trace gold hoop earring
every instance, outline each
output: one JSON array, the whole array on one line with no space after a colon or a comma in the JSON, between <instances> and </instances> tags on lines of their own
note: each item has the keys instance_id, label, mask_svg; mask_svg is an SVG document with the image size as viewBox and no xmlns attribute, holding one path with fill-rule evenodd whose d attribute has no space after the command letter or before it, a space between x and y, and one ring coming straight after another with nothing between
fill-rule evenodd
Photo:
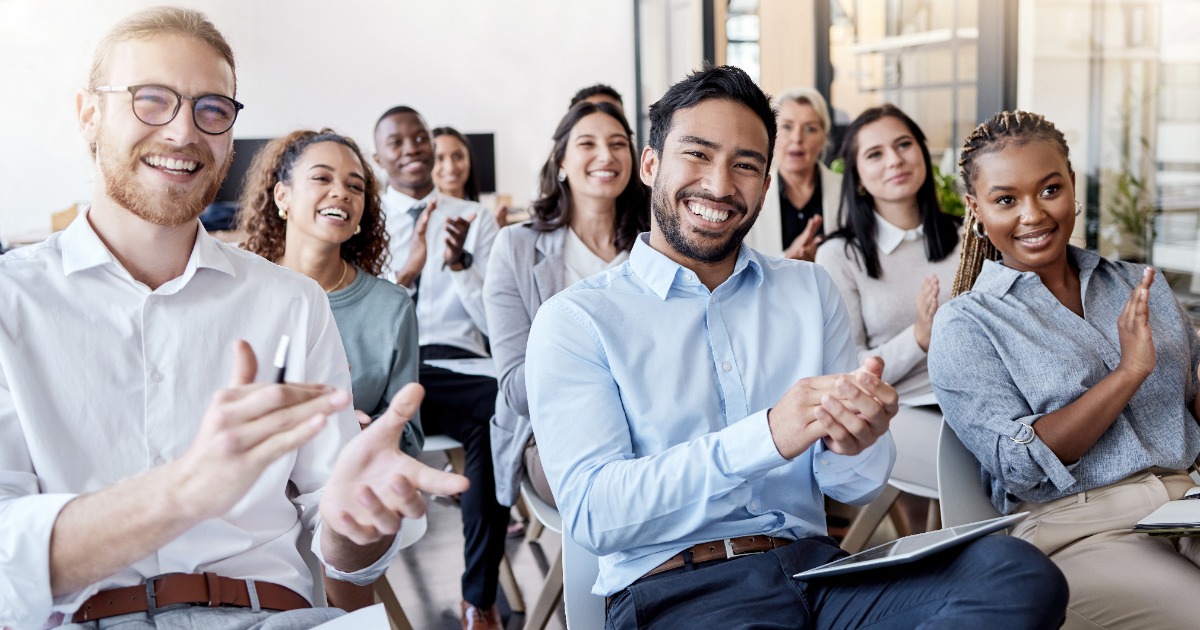
<instances>
[{"instance_id":1,"label":"gold hoop earring","mask_svg":"<svg viewBox=\"0 0 1200 630\"><path fill-rule=\"evenodd\" d=\"M361 224L357 225L353 233L355 235L356 235L360 234L362 230L361 225Z\"/></svg>"}]
</instances>

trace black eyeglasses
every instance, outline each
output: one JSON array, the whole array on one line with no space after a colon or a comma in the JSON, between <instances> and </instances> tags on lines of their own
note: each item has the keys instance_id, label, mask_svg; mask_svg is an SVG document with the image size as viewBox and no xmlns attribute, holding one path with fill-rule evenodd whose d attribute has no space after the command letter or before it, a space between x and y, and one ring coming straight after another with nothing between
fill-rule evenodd
<instances>
[{"instance_id":1,"label":"black eyeglasses","mask_svg":"<svg viewBox=\"0 0 1200 630\"><path fill-rule=\"evenodd\" d=\"M240 110L244 109L244 105L226 96L210 94L193 97L184 96L167 87L159 85L135 85L133 86L102 86L93 88L93 92L131 92L131 103L133 112L140 121L150 126L161 126L170 123L178 113L182 100L192 101L192 114L195 125L200 131L212 135L221 135L232 127Z\"/></svg>"}]
</instances>

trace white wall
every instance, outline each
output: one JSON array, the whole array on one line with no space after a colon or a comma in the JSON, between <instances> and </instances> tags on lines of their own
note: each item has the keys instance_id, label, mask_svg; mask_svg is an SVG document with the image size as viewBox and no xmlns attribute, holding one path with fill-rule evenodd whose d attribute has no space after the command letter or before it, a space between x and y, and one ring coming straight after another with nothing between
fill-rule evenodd
<instances>
[{"instance_id":1,"label":"white wall","mask_svg":"<svg viewBox=\"0 0 1200 630\"><path fill-rule=\"evenodd\" d=\"M377 116L392 105L407 104L422 112L431 126L452 125L464 132L496 133L497 187L523 206L550 147L549 137L577 88L603 81L621 91L632 111L635 78L633 2L573 0L187 0L177 3L203 10L230 40L238 59L239 100L247 105L234 128L235 137L273 137L301 127L331 127L356 138L369 153L373 148L372 129ZM117 20L136 10L170 0L0 0L0 197L0 236L5 242L48 233L50 213L91 197L93 172L74 118L74 94L84 83L94 44Z\"/></svg>"}]
</instances>

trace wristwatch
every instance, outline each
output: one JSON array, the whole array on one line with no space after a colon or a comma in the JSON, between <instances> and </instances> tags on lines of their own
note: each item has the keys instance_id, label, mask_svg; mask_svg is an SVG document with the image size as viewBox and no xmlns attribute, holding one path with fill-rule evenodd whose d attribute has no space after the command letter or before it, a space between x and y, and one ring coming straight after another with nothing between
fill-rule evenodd
<instances>
[{"instance_id":1,"label":"wristwatch","mask_svg":"<svg viewBox=\"0 0 1200 630\"><path fill-rule=\"evenodd\" d=\"M460 271L467 270L472 266L473 262L473 257L471 253L467 251L463 251L461 255L460 260L461 267Z\"/></svg>"}]
</instances>

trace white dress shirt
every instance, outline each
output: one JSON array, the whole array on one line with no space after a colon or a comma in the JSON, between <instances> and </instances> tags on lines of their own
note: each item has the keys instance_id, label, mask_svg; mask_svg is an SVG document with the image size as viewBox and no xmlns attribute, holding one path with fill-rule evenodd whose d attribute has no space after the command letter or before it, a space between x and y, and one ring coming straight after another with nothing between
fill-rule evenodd
<instances>
[{"instance_id":1,"label":"white dress shirt","mask_svg":"<svg viewBox=\"0 0 1200 630\"><path fill-rule=\"evenodd\" d=\"M224 516L205 520L150 555L81 591L52 598L49 569L50 534L59 512L75 496L100 490L184 455L213 396L230 382L235 339L248 340L259 360L259 382L272 378L271 359L282 334L291 336L286 380L323 383L350 391L348 363L326 297L314 281L215 240L197 225L198 236L183 274L152 291L131 277L94 232L85 214L45 242L0 256L0 297L4 314L0 324L0 626L37 627L55 613L69 614L98 590L139 584L149 577L171 572L207 572L276 583L309 597L311 576L296 546L301 527L317 524L317 502L342 446L360 430L351 411L334 415L325 429L306 445L270 465L242 499ZM379 575L395 555L396 545L374 565L352 575L353 582L369 582ZM289 501L284 486L294 482L300 496ZM318 530L312 545L320 558Z\"/></svg>"},{"instance_id":2,"label":"white dress shirt","mask_svg":"<svg viewBox=\"0 0 1200 630\"><path fill-rule=\"evenodd\" d=\"M483 356L488 355L481 336L487 333L482 294L483 280L492 245L499 228L492 214L480 204L443 195L435 190L419 201L389 187L381 197L390 241L390 261L383 273L384 277L394 282L409 255L415 220L407 211L419 202L427 203L436 198L439 204L431 216L426 232L427 256L419 281L416 310L420 346L437 344L458 347ZM466 216L476 214L464 244L464 250L472 254L473 262L471 268L456 272L444 265L446 218Z\"/></svg>"}]
</instances>

